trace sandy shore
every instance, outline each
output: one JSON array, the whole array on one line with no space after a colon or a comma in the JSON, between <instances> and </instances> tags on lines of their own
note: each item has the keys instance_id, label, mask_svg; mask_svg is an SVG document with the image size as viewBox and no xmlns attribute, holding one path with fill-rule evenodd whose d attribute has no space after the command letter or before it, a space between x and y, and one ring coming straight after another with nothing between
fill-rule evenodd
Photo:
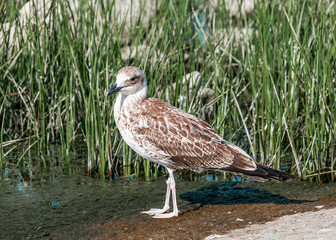
<instances>
[{"instance_id":1,"label":"sandy shore","mask_svg":"<svg viewBox=\"0 0 336 240\"><path fill-rule=\"evenodd\" d=\"M298 213L300 214L289 215L281 217L274 221L267 222L263 224L254 224L244 228L234 230L224 235L211 235L206 238L206 240L222 240L226 239L235 240L267 240L278 239L295 240L300 239L304 240L329 239L336 239L336 208L332 209L326 209L314 212ZM321 208L324 206L317 206L317 208Z\"/></svg>"},{"instance_id":2,"label":"sandy shore","mask_svg":"<svg viewBox=\"0 0 336 240\"><path fill-rule=\"evenodd\" d=\"M149 216L137 213L142 209L148 209L149 206L139 206L144 203L149 203L153 206L160 206L160 198L162 206L163 188L153 188L153 190L162 190L161 194L142 195L138 191L138 204L131 204L131 209L136 210L132 218L126 217L121 219L111 220L93 226L92 231L96 231L94 239L98 240L103 239L186 239L198 240L211 239L271 239L335 239L336 233L336 208L336 184L318 184L299 182L291 182L287 184L281 184L270 182L261 184L252 182L236 184L224 182L212 183L199 187L187 181L180 181L178 185L181 193L178 200L181 213L179 217L168 219L153 219Z\"/></svg>"},{"instance_id":3,"label":"sandy shore","mask_svg":"<svg viewBox=\"0 0 336 240\"><path fill-rule=\"evenodd\" d=\"M207 205L202 207L198 207L194 205L188 210L185 208L179 217L175 218L161 220L153 219L144 215L138 218L136 216L132 219L117 221L110 221L101 225L96 226L95 229L100 230L101 234L93 239L177 239L208 240L212 239L257 240L262 239L267 240L290 239L294 240L301 239L305 240L310 239L335 239L336 233L336 197L322 197L317 200L307 201L293 201L287 204L271 203L255 203L223 205Z\"/></svg>"}]
</instances>

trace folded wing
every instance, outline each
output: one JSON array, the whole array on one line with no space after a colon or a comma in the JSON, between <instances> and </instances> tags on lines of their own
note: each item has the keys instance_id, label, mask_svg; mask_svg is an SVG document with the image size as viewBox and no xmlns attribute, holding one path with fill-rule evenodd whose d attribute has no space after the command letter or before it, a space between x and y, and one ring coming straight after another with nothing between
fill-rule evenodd
<instances>
[{"instance_id":1,"label":"folded wing","mask_svg":"<svg viewBox=\"0 0 336 240\"><path fill-rule=\"evenodd\" d=\"M165 153L170 158L167 162L166 167L173 169L190 168L196 171L201 171L205 169L221 170L224 171L231 168L236 170L253 171L257 168L255 163L251 157L247 155L244 151L232 144L222 139L210 125L199 119L157 99L148 98L141 107L142 115L141 124L133 128L139 141L146 142L159 149Z\"/></svg>"}]
</instances>

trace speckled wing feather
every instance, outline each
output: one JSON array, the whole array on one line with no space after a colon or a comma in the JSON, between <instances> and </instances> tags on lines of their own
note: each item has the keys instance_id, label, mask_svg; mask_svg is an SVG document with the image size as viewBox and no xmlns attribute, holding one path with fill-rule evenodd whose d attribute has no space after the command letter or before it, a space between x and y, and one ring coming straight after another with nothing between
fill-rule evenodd
<instances>
[{"instance_id":1,"label":"speckled wing feather","mask_svg":"<svg viewBox=\"0 0 336 240\"><path fill-rule=\"evenodd\" d=\"M252 171L256 169L255 163L247 154L237 147L221 138L217 133L210 125L203 121L172 106L157 99L149 98L139 105L139 109L142 121L137 124L135 121L132 128L137 139L143 146L153 146L163 152L167 157L165 162L160 162L163 166L173 169L190 168L196 171L200 171L207 169L225 170L230 168L248 171ZM140 116L133 116L138 119Z\"/></svg>"}]
</instances>

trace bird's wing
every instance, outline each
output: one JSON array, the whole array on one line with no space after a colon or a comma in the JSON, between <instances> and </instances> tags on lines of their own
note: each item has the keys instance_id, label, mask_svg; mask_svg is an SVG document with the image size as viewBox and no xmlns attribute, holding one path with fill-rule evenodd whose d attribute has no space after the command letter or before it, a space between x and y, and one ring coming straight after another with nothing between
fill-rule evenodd
<instances>
[{"instance_id":1,"label":"bird's wing","mask_svg":"<svg viewBox=\"0 0 336 240\"><path fill-rule=\"evenodd\" d=\"M147 99L141 106L142 115L141 123L136 127L132 127L138 137L139 141L145 141L163 152L170 157L171 162L169 167L174 169L181 168L191 168L195 170L212 169L225 170L225 168L232 167L239 169L249 170L253 170L257 167L254 162L244 151L232 144L222 139L210 125L203 121L172 106L157 99Z\"/></svg>"}]
</instances>

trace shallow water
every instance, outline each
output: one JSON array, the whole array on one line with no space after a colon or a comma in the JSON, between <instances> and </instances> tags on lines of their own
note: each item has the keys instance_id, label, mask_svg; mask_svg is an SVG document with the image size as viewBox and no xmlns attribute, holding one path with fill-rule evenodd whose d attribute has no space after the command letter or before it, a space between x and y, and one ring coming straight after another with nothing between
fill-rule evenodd
<instances>
[{"instance_id":1,"label":"shallow water","mask_svg":"<svg viewBox=\"0 0 336 240\"><path fill-rule=\"evenodd\" d=\"M14 168L11 164L7 164L1 171L0 189L0 239L89 239L101 235L101 229L92 226L115 224L133 221L133 229L128 229L125 234L130 234L136 236L139 230L136 226L144 221L149 221L150 217L141 215L140 211L163 206L166 188L166 176L151 180L118 178L113 180L86 176L86 155L73 154L70 166L66 165L64 159L54 152L47 157L47 168L37 159L34 164L25 163L25 168ZM321 197L336 196L336 186L332 184L319 185L312 183L299 182L286 184L280 184L272 182L265 183L212 181L219 179L218 175L206 174L197 177L198 181L190 181L188 177L182 177L180 173L176 173L176 177L179 208L183 216L202 213L207 206L237 206L237 208L245 208L247 203L250 207L254 204L269 204L295 206L309 204ZM190 221L194 221L198 218L193 217Z\"/></svg>"},{"instance_id":2,"label":"shallow water","mask_svg":"<svg viewBox=\"0 0 336 240\"><path fill-rule=\"evenodd\" d=\"M48 238L53 234L59 234L59 232L69 231L76 226L85 226L89 224L95 224L138 216L140 211L148 209L152 205L158 207L163 204L163 195L166 188L166 176L155 179L146 180L142 178L137 179L129 178L103 179L99 176L87 176L86 160L85 151L79 151L72 153L69 166L66 162L57 146L52 146L49 154L43 157L48 167L44 167L42 158L36 152L36 157L30 162L24 158L20 167L14 167L15 160L19 157L19 153L13 153L6 158L7 162L0 171L0 239L25 239ZM219 178L212 174L199 177L202 186L208 184L208 180L212 181ZM83 234L82 238L88 238L87 234Z\"/></svg>"},{"instance_id":3,"label":"shallow water","mask_svg":"<svg viewBox=\"0 0 336 240\"><path fill-rule=\"evenodd\" d=\"M16 180L6 178L0 181L1 190L0 199L0 239L22 239L48 237L49 235L62 229L66 231L81 224L100 224L106 221L113 221L138 216L140 211L149 209L151 207L159 207L163 204L164 192L166 188L165 177L150 181L127 179L102 180L98 178L87 177L81 174L72 174L72 175L56 173L52 178L47 179L43 178L30 182L26 182L18 175ZM178 182L180 190L187 188L190 190L209 184L209 182L203 182L186 186L193 182L186 182L179 180Z\"/></svg>"}]
</instances>

